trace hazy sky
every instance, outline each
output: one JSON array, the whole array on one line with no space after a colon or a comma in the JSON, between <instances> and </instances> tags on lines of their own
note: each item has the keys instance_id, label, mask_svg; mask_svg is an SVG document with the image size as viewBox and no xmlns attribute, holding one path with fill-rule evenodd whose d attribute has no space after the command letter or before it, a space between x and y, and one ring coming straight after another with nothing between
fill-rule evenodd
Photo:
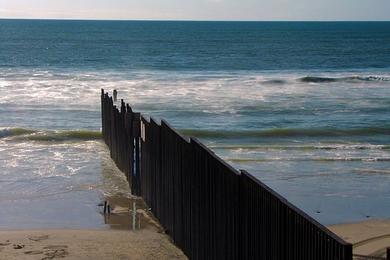
<instances>
[{"instance_id":1,"label":"hazy sky","mask_svg":"<svg viewBox=\"0 0 390 260\"><path fill-rule=\"evenodd\" d=\"M390 0L0 0L0 18L60 18L83 19L151 19L230 20L390 20Z\"/></svg>"}]
</instances>

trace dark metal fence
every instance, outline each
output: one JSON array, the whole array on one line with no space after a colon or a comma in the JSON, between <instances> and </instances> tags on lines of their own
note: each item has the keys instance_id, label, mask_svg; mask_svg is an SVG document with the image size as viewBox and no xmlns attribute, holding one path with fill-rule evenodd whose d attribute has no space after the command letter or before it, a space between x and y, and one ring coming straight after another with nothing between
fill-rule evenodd
<instances>
[{"instance_id":1,"label":"dark metal fence","mask_svg":"<svg viewBox=\"0 0 390 260\"><path fill-rule=\"evenodd\" d=\"M311 260L352 260L352 245L347 243L310 217L246 171L237 171L220 158L195 138L184 138L164 121L160 124L153 119L149 120L137 113L132 112L131 108L122 101L119 111L109 96L102 89L102 123L103 137L111 152L111 156L118 166L127 175L133 194L142 196L166 231L190 259L218 259Z\"/></svg>"}]
</instances>

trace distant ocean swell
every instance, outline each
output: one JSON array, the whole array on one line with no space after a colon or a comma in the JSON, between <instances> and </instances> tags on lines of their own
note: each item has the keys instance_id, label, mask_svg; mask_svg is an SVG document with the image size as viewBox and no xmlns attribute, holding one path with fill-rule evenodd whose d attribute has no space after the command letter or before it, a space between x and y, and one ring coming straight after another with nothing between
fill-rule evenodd
<instances>
[{"instance_id":1,"label":"distant ocean swell","mask_svg":"<svg viewBox=\"0 0 390 260\"><path fill-rule=\"evenodd\" d=\"M363 157L315 157L297 158L292 157L288 158L226 158L226 160L235 163L257 163L261 162L278 161L305 161L326 162L338 162L342 161L359 162L386 162L390 161L390 157L384 157L386 158L380 157L381 158Z\"/></svg>"},{"instance_id":2,"label":"distant ocean swell","mask_svg":"<svg viewBox=\"0 0 390 260\"><path fill-rule=\"evenodd\" d=\"M390 82L390 77L386 76L343 76L339 77L323 76L303 76L305 77L301 77L288 80L286 79L276 79L264 80L263 83L268 84L276 84L274 85L281 84L291 83L294 81L296 81L304 83L330 83L339 82L350 83L373 82Z\"/></svg>"},{"instance_id":3,"label":"distant ocean swell","mask_svg":"<svg viewBox=\"0 0 390 260\"><path fill-rule=\"evenodd\" d=\"M13 141L23 141L27 140L34 141L61 141L84 140L94 140L101 139L101 132L97 131L79 130L47 131L49 130L38 130L23 128L4 128L0 130L0 139L7 138L11 139Z\"/></svg>"},{"instance_id":4,"label":"distant ocean swell","mask_svg":"<svg viewBox=\"0 0 390 260\"><path fill-rule=\"evenodd\" d=\"M293 137L332 137L357 136L390 135L390 126L385 126L383 127L377 127L355 128L346 129L338 128L308 128L304 129L296 128L280 128L261 130L214 130L192 129L180 129L179 132L186 136L192 136L202 138L212 138L231 139L252 138ZM12 138L12 140L52 141L83 140L90 140L101 139L101 131L81 130L58 130L54 131L46 130L39 130L24 128L2 128L0 131L0 138ZM322 147L322 149L334 149L331 147ZM369 149L369 147L356 147L362 149ZM303 150L309 146L303 146Z\"/></svg>"},{"instance_id":5,"label":"distant ocean swell","mask_svg":"<svg viewBox=\"0 0 390 260\"><path fill-rule=\"evenodd\" d=\"M390 135L390 126L383 127L376 127L354 128L349 129L335 128L307 128L303 129L295 128L279 128L264 130L245 130L241 131L217 130L209 130L187 129L183 129L179 131L184 135L193 136L203 138L220 138L227 139L246 138L264 137L262 138L271 137L317 137L326 136L330 137L345 136Z\"/></svg>"},{"instance_id":6,"label":"distant ocean swell","mask_svg":"<svg viewBox=\"0 0 390 260\"><path fill-rule=\"evenodd\" d=\"M256 151L279 150L304 150L302 151L309 150L390 150L390 145L384 145L362 144L332 144L310 145L262 145L241 144L237 145L209 145L209 147L213 149L224 150L239 150Z\"/></svg>"},{"instance_id":7,"label":"distant ocean swell","mask_svg":"<svg viewBox=\"0 0 390 260\"><path fill-rule=\"evenodd\" d=\"M349 82L370 81L383 81L387 82L390 81L390 77L382 76L357 76L337 77L321 77L307 76L298 79L299 81L309 83L317 83L338 82Z\"/></svg>"}]
</instances>

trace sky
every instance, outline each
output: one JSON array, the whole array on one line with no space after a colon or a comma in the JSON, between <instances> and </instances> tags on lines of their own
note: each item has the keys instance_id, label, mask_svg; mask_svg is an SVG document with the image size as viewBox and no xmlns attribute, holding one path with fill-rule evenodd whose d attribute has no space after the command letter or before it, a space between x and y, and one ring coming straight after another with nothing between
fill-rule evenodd
<instances>
[{"instance_id":1,"label":"sky","mask_svg":"<svg viewBox=\"0 0 390 260\"><path fill-rule=\"evenodd\" d=\"M286 20L341 21L355 20L390 21L390 0L0 0L0 18L66 19L98 19L121 20L254 20L258 21L276 20L281 21Z\"/></svg>"}]
</instances>

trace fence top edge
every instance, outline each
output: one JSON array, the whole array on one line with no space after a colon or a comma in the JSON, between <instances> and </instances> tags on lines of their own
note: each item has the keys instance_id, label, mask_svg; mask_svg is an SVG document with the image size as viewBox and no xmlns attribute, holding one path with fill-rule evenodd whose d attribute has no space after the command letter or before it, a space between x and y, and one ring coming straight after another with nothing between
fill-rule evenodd
<instances>
[{"instance_id":1,"label":"fence top edge","mask_svg":"<svg viewBox=\"0 0 390 260\"><path fill-rule=\"evenodd\" d=\"M141 113L140 112L141 116L140 120L144 122L145 123L151 124L152 123L157 125L160 126L160 125L159 121L154 118L150 116L145 115Z\"/></svg>"},{"instance_id":2,"label":"fence top edge","mask_svg":"<svg viewBox=\"0 0 390 260\"><path fill-rule=\"evenodd\" d=\"M150 120L150 123L157 124L155 125L161 126L161 120L159 123L159 120L154 119L156 118L150 117L149 116Z\"/></svg>"},{"instance_id":3,"label":"fence top edge","mask_svg":"<svg viewBox=\"0 0 390 260\"><path fill-rule=\"evenodd\" d=\"M214 159L216 160L224 166L226 167L236 175L239 176L241 175L240 171L239 171L232 166L213 152L213 151L195 137L190 137L190 143L194 143L201 147L204 150Z\"/></svg>"},{"instance_id":4,"label":"fence top edge","mask_svg":"<svg viewBox=\"0 0 390 260\"><path fill-rule=\"evenodd\" d=\"M190 138L186 136L183 135L179 132L166 121L167 120L161 119L161 126L163 127L167 127L169 129L181 139L184 141L189 144L190 142Z\"/></svg>"},{"instance_id":5,"label":"fence top edge","mask_svg":"<svg viewBox=\"0 0 390 260\"><path fill-rule=\"evenodd\" d=\"M139 119L145 123L150 124L150 118L146 117L142 114L141 115L141 119Z\"/></svg>"},{"instance_id":6,"label":"fence top edge","mask_svg":"<svg viewBox=\"0 0 390 260\"><path fill-rule=\"evenodd\" d=\"M125 112L129 112L126 110L128 107L132 113L136 114L140 114L142 113L136 112L134 112L131 106L127 103L126 103L124 99L120 99L120 104L114 104L112 96L110 96L108 92L105 92L103 88L101 89L103 98L107 98L113 105L113 107L120 108L125 107Z\"/></svg>"},{"instance_id":7,"label":"fence top edge","mask_svg":"<svg viewBox=\"0 0 390 260\"><path fill-rule=\"evenodd\" d=\"M104 98L108 99L109 102L113 104L113 100L112 97L107 93L109 92L105 92L104 94Z\"/></svg>"},{"instance_id":8,"label":"fence top edge","mask_svg":"<svg viewBox=\"0 0 390 260\"><path fill-rule=\"evenodd\" d=\"M330 230L328 228L317 221L312 217L305 212L294 205L281 195L277 192L265 184L260 180L245 170L240 170L242 175L247 177L257 184L264 188L274 196L288 207L296 212L303 217L308 221L320 229L333 239L345 246L352 246L352 244L344 240Z\"/></svg>"},{"instance_id":9,"label":"fence top edge","mask_svg":"<svg viewBox=\"0 0 390 260\"><path fill-rule=\"evenodd\" d=\"M126 108L127 106L130 111L127 112L136 113L138 112L134 111L132 105L131 107L128 103L124 103L126 104Z\"/></svg>"}]
</instances>

